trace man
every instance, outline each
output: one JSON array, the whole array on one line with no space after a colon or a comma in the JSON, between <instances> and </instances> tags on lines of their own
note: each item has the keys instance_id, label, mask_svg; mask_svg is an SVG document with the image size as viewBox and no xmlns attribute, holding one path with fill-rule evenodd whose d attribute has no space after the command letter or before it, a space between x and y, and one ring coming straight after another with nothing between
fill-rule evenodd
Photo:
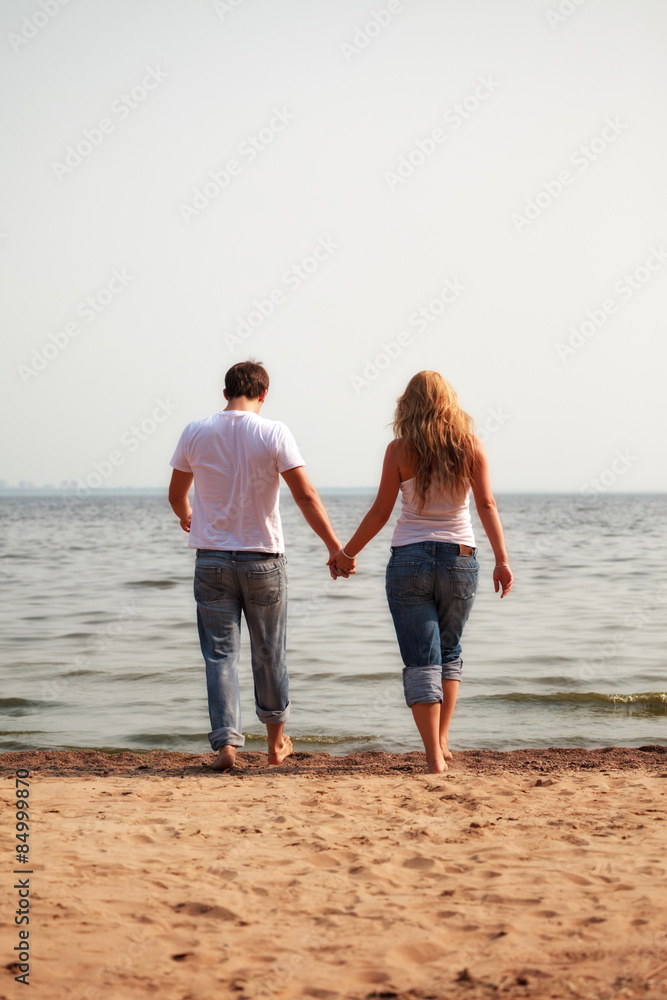
<instances>
[{"instance_id":1,"label":"man","mask_svg":"<svg viewBox=\"0 0 667 1000\"><path fill-rule=\"evenodd\" d=\"M293 752L291 742L283 727L290 714L286 655L287 577L278 498L281 475L308 524L327 546L330 558L342 548L318 495L303 469L304 463L290 430L282 423L259 416L269 385L269 376L261 364L249 361L236 364L226 373L224 394L228 406L209 417L186 426L171 461L173 469L168 501L189 537L189 546L197 549L194 584L200 642L205 664L211 731L208 739L218 755L213 767L221 771L233 768L237 749L243 746L238 675L241 611L245 616L249 632L257 717L267 726L269 764L278 765ZM195 489L193 510L188 499L193 480ZM330 567L332 577L349 574Z\"/></svg>"}]
</instances>

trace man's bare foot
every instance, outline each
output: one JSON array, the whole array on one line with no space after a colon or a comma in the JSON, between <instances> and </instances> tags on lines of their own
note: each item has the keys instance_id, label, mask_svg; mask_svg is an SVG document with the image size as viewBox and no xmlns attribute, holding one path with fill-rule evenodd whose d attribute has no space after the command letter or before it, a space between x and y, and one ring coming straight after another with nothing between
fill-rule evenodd
<instances>
[{"instance_id":1,"label":"man's bare foot","mask_svg":"<svg viewBox=\"0 0 667 1000\"><path fill-rule=\"evenodd\" d=\"M293 753L293 746L291 740L288 736L283 735L281 742L269 746L268 751L268 761L269 765L279 765L287 757Z\"/></svg>"},{"instance_id":2,"label":"man's bare foot","mask_svg":"<svg viewBox=\"0 0 667 1000\"><path fill-rule=\"evenodd\" d=\"M445 760L452 759L453 755L451 751L448 748L448 737L441 737L440 743L443 756Z\"/></svg>"},{"instance_id":3,"label":"man's bare foot","mask_svg":"<svg viewBox=\"0 0 667 1000\"><path fill-rule=\"evenodd\" d=\"M229 770L234 767L235 763L236 750L235 746L228 745L218 748L218 756L215 762L211 765L213 769L224 771Z\"/></svg>"}]
</instances>

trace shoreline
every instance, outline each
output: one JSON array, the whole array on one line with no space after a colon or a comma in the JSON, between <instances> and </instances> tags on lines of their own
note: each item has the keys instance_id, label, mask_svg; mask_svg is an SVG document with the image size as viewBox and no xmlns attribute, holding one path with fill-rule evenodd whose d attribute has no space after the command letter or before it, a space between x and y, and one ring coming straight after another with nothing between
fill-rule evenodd
<instances>
[{"instance_id":1,"label":"shoreline","mask_svg":"<svg viewBox=\"0 0 667 1000\"><path fill-rule=\"evenodd\" d=\"M239 750L235 767L227 772L213 771L210 765L215 758L214 752L200 754L163 750L115 750L77 749L9 751L0 754L0 775L22 767L49 775L130 775L201 776L209 772L219 777L232 776L321 774L325 775L346 774L390 775L400 772L424 775L426 766L425 753L418 751L399 753L367 751L337 756L324 752L295 752L280 765L269 767L267 753ZM580 771L622 771L641 770L667 773L667 745L653 744L635 748L609 747L590 749L580 747L523 749L507 751L476 750L454 751L446 774L469 773L518 773Z\"/></svg>"}]
</instances>

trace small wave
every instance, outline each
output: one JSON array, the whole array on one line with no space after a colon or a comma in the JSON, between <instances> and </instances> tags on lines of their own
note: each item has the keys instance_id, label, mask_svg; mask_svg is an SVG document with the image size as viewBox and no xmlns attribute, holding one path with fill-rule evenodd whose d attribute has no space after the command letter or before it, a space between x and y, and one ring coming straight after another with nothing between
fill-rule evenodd
<instances>
[{"instance_id":1,"label":"small wave","mask_svg":"<svg viewBox=\"0 0 667 1000\"><path fill-rule=\"evenodd\" d=\"M577 692L556 692L544 695L532 693L514 692L509 692L482 696L484 697L514 701L554 701L559 702L564 701L588 703L598 701L604 703L626 703L647 702L667 704L667 692L619 693Z\"/></svg>"},{"instance_id":2,"label":"small wave","mask_svg":"<svg viewBox=\"0 0 667 1000\"><path fill-rule=\"evenodd\" d=\"M582 708L600 711L614 709L623 706L631 707L647 715L660 715L667 714L667 692L613 693L587 692L556 692L548 694L517 692L505 693L473 696L470 700L491 700L495 702L503 701L528 706L541 707Z\"/></svg>"},{"instance_id":3,"label":"small wave","mask_svg":"<svg viewBox=\"0 0 667 1000\"><path fill-rule=\"evenodd\" d=\"M19 732L15 730L0 730L0 737L9 736L13 737L16 736L39 735L42 736L43 734L41 730L22 730Z\"/></svg>"},{"instance_id":4,"label":"small wave","mask_svg":"<svg viewBox=\"0 0 667 1000\"><path fill-rule=\"evenodd\" d=\"M43 747L40 742L44 735L35 731L38 738L35 742L26 742L25 738L17 739L11 738L17 734L10 733L0 733L0 753L21 752L44 749L50 749L50 747ZM18 735L22 737L30 734L31 730ZM6 735L10 737L9 739L5 739Z\"/></svg>"},{"instance_id":5,"label":"small wave","mask_svg":"<svg viewBox=\"0 0 667 1000\"><path fill-rule=\"evenodd\" d=\"M363 681L375 682L394 681L400 682L400 670L386 671L379 667L377 672L369 673L356 672L352 673L337 673L329 671L318 672L310 668L311 660L308 668L290 665L290 677L309 678L315 682L332 681L336 683L355 683Z\"/></svg>"},{"instance_id":6,"label":"small wave","mask_svg":"<svg viewBox=\"0 0 667 1000\"><path fill-rule=\"evenodd\" d=\"M0 698L0 709L5 710L17 709L35 707L44 705L43 701L31 699L26 699L18 697L11 697L9 698Z\"/></svg>"},{"instance_id":7,"label":"small wave","mask_svg":"<svg viewBox=\"0 0 667 1000\"><path fill-rule=\"evenodd\" d=\"M132 748L100 748L107 752L120 752L124 749L136 749L135 744L152 750L158 748L170 750L174 749L176 745L180 747L191 746L195 752L206 752L208 745L206 734L202 729L202 733L182 733L173 731L168 733L135 733L127 735L123 738L132 744Z\"/></svg>"},{"instance_id":8,"label":"small wave","mask_svg":"<svg viewBox=\"0 0 667 1000\"><path fill-rule=\"evenodd\" d=\"M298 734L291 730L290 734L294 742L300 744L304 743L308 744L327 745L333 746L341 744L356 743L371 743L381 738L377 735L359 735L355 734L342 736L333 736L318 734ZM258 734L246 734L246 743L262 743L266 746L266 736Z\"/></svg>"},{"instance_id":9,"label":"small wave","mask_svg":"<svg viewBox=\"0 0 667 1000\"><path fill-rule=\"evenodd\" d=\"M206 733L203 729L200 733L166 732L138 732L124 735L123 740L132 746L110 748L106 747L92 748L105 752L121 752L125 749L136 750L140 748L172 750L177 749L186 752L189 747L194 752L206 753L209 749ZM315 734L300 735L291 732L294 743L324 747L351 744L357 745L374 743L381 738L377 735L356 735L334 736ZM266 750L266 734L245 734L246 749L257 747ZM65 747L65 749L81 749L76 747Z\"/></svg>"},{"instance_id":10,"label":"small wave","mask_svg":"<svg viewBox=\"0 0 667 1000\"><path fill-rule=\"evenodd\" d=\"M104 674L106 683L123 685L130 682L146 680L155 683L162 683L163 676L156 672L145 673L147 672L126 673L121 671L114 670L113 672L106 673L102 671L96 671L96 673ZM136 701L132 704L139 704Z\"/></svg>"},{"instance_id":11,"label":"small wave","mask_svg":"<svg viewBox=\"0 0 667 1000\"><path fill-rule=\"evenodd\" d=\"M177 585L177 581L173 580L144 580L140 581L133 581L126 584L127 587L137 588L141 588L143 587L165 589L173 587Z\"/></svg>"}]
</instances>

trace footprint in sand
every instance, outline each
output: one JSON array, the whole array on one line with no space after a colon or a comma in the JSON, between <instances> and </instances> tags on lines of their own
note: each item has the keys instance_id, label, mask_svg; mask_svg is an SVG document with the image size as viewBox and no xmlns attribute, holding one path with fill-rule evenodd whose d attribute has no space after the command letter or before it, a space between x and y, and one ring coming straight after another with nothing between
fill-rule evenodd
<instances>
[{"instance_id":1,"label":"footprint in sand","mask_svg":"<svg viewBox=\"0 0 667 1000\"><path fill-rule=\"evenodd\" d=\"M414 869L426 870L432 868L435 863L433 859L422 857L424 856L416 856L403 861L403 867Z\"/></svg>"},{"instance_id":2,"label":"footprint in sand","mask_svg":"<svg viewBox=\"0 0 667 1000\"><path fill-rule=\"evenodd\" d=\"M442 954L440 947L435 945L424 942L425 943L413 943L400 946L395 949L396 953L402 956L409 961L421 965L436 961Z\"/></svg>"},{"instance_id":3,"label":"footprint in sand","mask_svg":"<svg viewBox=\"0 0 667 1000\"><path fill-rule=\"evenodd\" d=\"M590 880L582 876L573 873L563 872L561 876L572 882L579 885L590 885L592 884Z\"/></svg>"},{"instance_id":4,"label":"footprint in sand","mask_svg":"<svg viewBox=\"0 0 667 1000\"><path fill-rule=\"evenodd\" d=\"M238 915L224 907L213 905L209 905L197 902L187 902L176 904L172 907L176 912L190 916L204 916L208 919L217 919L227 921L240 921Z\"/></svg>"}]
</instances>

